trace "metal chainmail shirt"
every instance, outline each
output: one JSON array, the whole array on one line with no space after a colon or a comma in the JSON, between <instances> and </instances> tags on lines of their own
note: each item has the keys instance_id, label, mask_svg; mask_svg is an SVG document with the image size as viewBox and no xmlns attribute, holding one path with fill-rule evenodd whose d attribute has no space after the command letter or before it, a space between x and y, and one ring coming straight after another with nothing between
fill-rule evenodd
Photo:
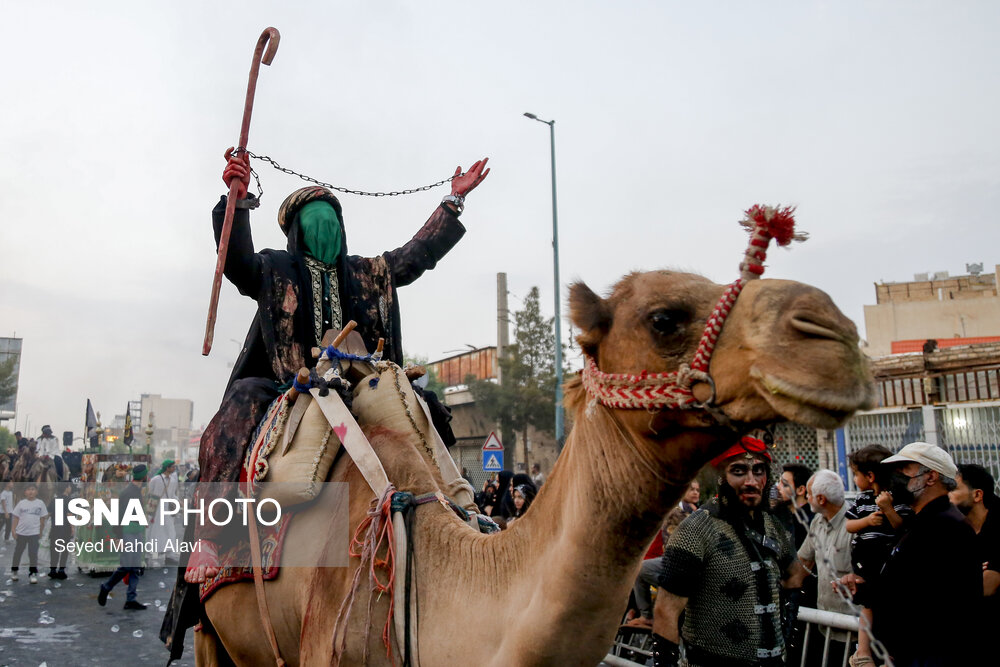
<instances>
[{"instance_id":1,"label":"metal chainmail shirt","mask_svg":"<svg viewBox=\"0 0 1000 667\"><path fill-rule=\"evenodd\" d=\"M671 535L663 556L663 573L659 582L664 589L688 601L681 635L686 646L722 658L753 664L760 660L779 659L784 652L779 591L783 574L794 559L793 547L788 535L772 515L764 513L764 537L749 529L746 535L755 542L751 551L730 522L720 517L718 501L714 500L685 519ZM693 665L701 663L689 653ZM773 551L765 548L761 541L773 547Z\"/></svg>"},{"instance_id":2,"label":"metal chainmail shirt","mask_svg":"<svg viewBox=\"0 0 1000 667\"><path fill-rule=\"evenodd\" d=\"M342 315L341 300L338 287L338 278L336 266L325 264L309 256L304 257L310 276L312 293L314 330L317 345L321 345L323 334L328 329L342 329Z\"/></svg>"}]
</instances>

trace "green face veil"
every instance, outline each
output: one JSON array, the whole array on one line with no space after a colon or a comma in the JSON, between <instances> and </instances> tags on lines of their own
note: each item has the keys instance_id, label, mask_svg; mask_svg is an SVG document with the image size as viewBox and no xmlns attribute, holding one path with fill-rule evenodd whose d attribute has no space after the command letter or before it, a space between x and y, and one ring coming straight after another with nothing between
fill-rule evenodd
<instances>
[{"instance_id":1,"label":"green face veil","mask_svg":"<svg viewBox=\"0 0 1000 667\"><path fill-rule=\"evenodd\" d=\"M342 234L340 221L336 212L332 205L325 201L313 201L303 206L298 213L303 242L307 254L326 264L335 265L340 254L342 245Z\"/></svg>"}]
</instances>

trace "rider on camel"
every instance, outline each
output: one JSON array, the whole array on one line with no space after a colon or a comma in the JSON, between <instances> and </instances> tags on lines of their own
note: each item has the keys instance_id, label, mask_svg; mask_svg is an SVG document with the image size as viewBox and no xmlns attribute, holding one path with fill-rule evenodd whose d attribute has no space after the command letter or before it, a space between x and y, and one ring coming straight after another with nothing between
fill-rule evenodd
<instances>
[{"instance_id":1,"label":"rider on camel","mask_svg":"<svg viewBox=\"0 0 1000 667\"><path fill-rule=\"evenodd\" d=\"M58 479L64 479L63 465L63 461L60 456L61 448L59 441L54 435L50 425L43 425L41 435L36 442L36 455L41 458L49 457L53 460Z\"/></svg>"},{"instance_id":2,"label":"rider on camel","mask_svg":"<svg viewBox=\"0 0 1000 667\"><path fill-rule=\"evenodd\" d=\"M348 254L341 204L330 190L317 186L302 187L287 197L278 211L278 224L288 240L284 251L270 249L254 252L248 210L256 205L256 198L246 196L251 174L248 154L227 149L223 180L228 187L236 179L238 197L224 273L243 295L256 299L258 308L219 410L202 435L199 458L202 482L237 482L244 454L257 425L271 403L301 368L316 366L308 350L319 345L326 330L340 329L350 320L357 321L357 329L369 350L374 349L379 338L385 339L384 358L402 364L399 309L396 288L410 284L437 263L463 237L465 229L459 220L465 197L488 175L487 159L475 162L464 175L458 167L451 182L451 192L408 243L373 258ZM217 574L219 566L211 526L201 526L196 534L202 546L194 551L184 578L188 583L201 583ZM226 202L224 195L212 212L217 244L220 237Z\"/></svg>"}]
</instances>

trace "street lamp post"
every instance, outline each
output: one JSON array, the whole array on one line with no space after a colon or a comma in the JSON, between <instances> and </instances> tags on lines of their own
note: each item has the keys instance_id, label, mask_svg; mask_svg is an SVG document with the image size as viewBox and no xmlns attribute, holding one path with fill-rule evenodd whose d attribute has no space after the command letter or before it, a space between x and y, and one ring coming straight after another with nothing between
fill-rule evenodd
<instances>
[{"instance_id":1,"label":"street lamp post","mask_svg":"<svg viewBox=\"0 0 1000 667\"><path fill-rule=\"evenodd\" d=\"M550 130L551 163L553 248L554 299L556 387L555 392L555 435L558 448L562 448L564 436L563 404L563 374L560 307L561 303L561 288L559 274L558 231L556 180L556 170L554 128L555 120L546 121L539 118L533 113L525 112L524 116L548 125Z\"/></svg>"}]
</instances>

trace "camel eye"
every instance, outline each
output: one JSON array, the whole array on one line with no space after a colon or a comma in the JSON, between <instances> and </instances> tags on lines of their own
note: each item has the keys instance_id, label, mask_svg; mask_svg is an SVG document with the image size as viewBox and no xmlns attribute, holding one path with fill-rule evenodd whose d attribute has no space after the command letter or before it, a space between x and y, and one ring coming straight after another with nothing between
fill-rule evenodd
<instances>
[{"instance_id":1,"label":"camel eye","mask_svg":"<svg viewBox=\"0 0 1000 667\"><path fill-rule=\"evenodd\" d=\"M688 316L686 312L678 310L659 310L649 314L649 321L653 331L661 336L673 336L682 332L685 324L688 320Z\"/></svg>"}]
</instances>

